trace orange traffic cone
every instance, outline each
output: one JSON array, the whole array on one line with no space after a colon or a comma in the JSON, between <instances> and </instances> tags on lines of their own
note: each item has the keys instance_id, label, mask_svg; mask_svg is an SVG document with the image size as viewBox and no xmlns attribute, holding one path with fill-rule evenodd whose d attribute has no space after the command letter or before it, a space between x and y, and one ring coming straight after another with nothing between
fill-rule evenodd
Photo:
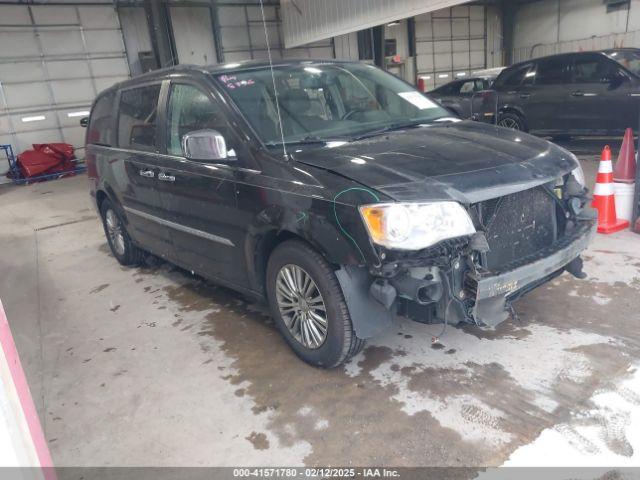
<instances>
[{"instance_id":1,"label":"orange traffic cone","mask_svg":"<svg viewBox=\"0 0 640 480\"><path fill-rule=\"evenodd\" d=\"M627 128L625 132L623 141L619 155L613 173L613 178L615 182L626 183L634 183L636 176L636 166L633 131L631 128Z\"/></svg>"},{"instance_id":2,"label":"orange traffic cone","mask_svg":"<svg viewBox=\"0 0 640 480\"><path fill-rule=\"evenodd\" d=\"M609 234L627 228L630 223L626 220L618 220L616 214L613 183L613 175L611 157L611 151L608 145L603 149L595 186L592 206L598 210L598 224L597 231L600 233Z\"/></svg>"}]
</instances>

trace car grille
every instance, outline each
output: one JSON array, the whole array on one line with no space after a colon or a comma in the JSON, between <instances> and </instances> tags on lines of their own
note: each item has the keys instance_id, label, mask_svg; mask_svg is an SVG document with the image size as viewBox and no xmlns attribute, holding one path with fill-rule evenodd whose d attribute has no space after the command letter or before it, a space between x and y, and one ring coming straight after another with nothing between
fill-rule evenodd
<instances>
[{"instance_id":1,"label":"car grille","mask_svg":"<svg viewBox=\"0 0 640 480\"><path fill-rule=\"evenodd\" d=\"M482 259L483 266L491 271L507 270L509 263L534 253L553 244L557 237L557 230L556 207L554 199L540 187L475 204L478 227L484 230L490 249Z\"/></svg>"}]
</instances>

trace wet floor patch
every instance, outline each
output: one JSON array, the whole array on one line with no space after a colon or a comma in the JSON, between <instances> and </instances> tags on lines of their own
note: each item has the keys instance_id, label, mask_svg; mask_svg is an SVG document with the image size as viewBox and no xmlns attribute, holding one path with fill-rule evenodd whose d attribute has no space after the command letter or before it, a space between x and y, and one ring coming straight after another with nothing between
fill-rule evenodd
<instances>
[{"instance_id":1,"label":"wet floor patch","mask_svg":"<svg viewBox=\"0 0 640 480\"><path fill-rule=\"evenodd\" d=\"M635 283L580 282L565 275L535 291L516 304L520 321L507 321L493 329L459 326L424 325L400 320L393 330L369 341L365 350L343 367L331 370L316 369L300 361L282 339L266 309L225 288L218 287L161 262L134 271L132 282L159 316L139 319L137 327L168 328L197 342L206 358L196 366L229 385L227 401L251 406L242 414L259 418L265 427L244 432L238 438L255 454L290 448L303 453L304 464L440 466L499 465L517 448L534 440L542 431L566 424L575 406L588 399L629 365L630 359L640 354L640 334L633 318L638 306ZM623 439L614 429L606 433L605 447L621 452L629 451ZM601 428L601 417L595 416L587 421ZM564 433L579 442L569 426ZM605 280L600 266L590 267Z\"/></svg>"},{"instance_id":2,"label":"wet floor patch","mask_svg":"<svg viewBox=\"0 0 640 480\"><path fill-rule=\"evenodd\" d=\"M208 336L223 341L222 348L233 359L231 366L236 373L219 372L220 376L238 388L235 395L251 398L255 403L253 414L269 414L269 430L276 434L281 444L290 446L302 440L312 445L312 453L305 458L306 465L346 464L429 465L428 457L440 464L464 465L471 458L478 462L482 457L460 438L456 432L443 428L426 411L414 416L402 412L402 404L392 397L397 391L393 385L383 386L370 375L371 371L393 358L397 353L384 347L371 346L356 360L360 373L353 377L343 369L325 370L312 367L299 360L282 339L264 307L246 302L243 298L225 289L212 286L202 280L164 289L168 299L179 304L184 311L207 311L199 332L205 349ZM217 368L212 364L206 368Z\"/></svg>"},{"instance_id":3,"label":"wet floor patch","mask_svg":"<svg viewBox=\"0 0 640 480\"><path fill-rule=\"evenodd\" d=\"M298 360L279 335L265 308L251 303L234 293L196 279L184 285L164 287L166 298L186 311L202 311L205 315L198 331L205 349L209 336L221 341L236 373L220 376L238 388L235 394L255 401L254 414L269 414L268 427L284 446L303 440L311 445L313 452L304 459L307 465L337 464L448 465L499 464L515 447L532 440L545 428L562 422L571 406L590 395L609 377L628 364L628 353L634 349L617 338L611 329L601 328L595 334L574 320L567 321L563 305L556 306L539 298L521 306L520 323L506 322L489 331L469 326L448 329L437 344L429 340L443 328L401 321L399 330L371 341L365 351L343 368L328 370L315 369ZM580 285L566 285L564 280L552 286L560 296L568 288L575 288L580 293L573 300L580 303L584 293ZM592 301L589 310L591 317L600 305Z\"/></svg>"}]
</instances>

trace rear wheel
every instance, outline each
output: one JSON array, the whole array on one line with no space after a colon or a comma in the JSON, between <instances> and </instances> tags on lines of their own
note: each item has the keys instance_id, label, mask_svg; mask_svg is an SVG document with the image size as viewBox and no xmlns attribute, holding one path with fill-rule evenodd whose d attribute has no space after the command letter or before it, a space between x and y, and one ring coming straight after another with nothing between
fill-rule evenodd
<instances>
[{"instance_id":1,"label":"rear wheel","mask_svg":"<svg viewBox=\"0 0 640 480\"><path fill-rule=\"evenodd\" d=\"M525 131L525 127L523 119L518 115L514 113L510 112L506 112L499 115L498 125L502 127L521 131Z\"/></svg>"},{"instance_id":2,"label":"rear wheel","mask_svg":"<svg viewBox=\"0 0 640 480\"><path fill-rule=\"evenodd\" d=\"M120 264L127 266L130 265L138 265L144 260L145 252L133 244L125 228L123 221L109 200L105 199L100 206L100 210L104 229L107 240L112 253Z\"/></svg>"},{"instance_id":3,"label":"rear wheel","mask_svg":"<svg viewBox=\"0 0 640 480\"><path fill-rule=\"evenodd\" d=\"M267 292L272 314L280 331L289 345L301 359L315 366L336 367L360 351L364 345L364 340L357 338L353 328L349 312L336 276L333 270L320 254L301 241L292 240L283 243L276 248L270 257L267 269Z\"/></svg>"}]
</instances>

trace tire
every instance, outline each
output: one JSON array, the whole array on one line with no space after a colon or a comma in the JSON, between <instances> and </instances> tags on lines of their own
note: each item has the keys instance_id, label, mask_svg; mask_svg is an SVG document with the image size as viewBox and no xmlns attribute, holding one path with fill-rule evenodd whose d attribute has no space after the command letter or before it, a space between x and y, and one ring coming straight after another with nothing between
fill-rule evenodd
<instances>
[{"instance_id":1,"label":"tire","mask_svg":"<svg viewBox=\"0 0 640 480\"><path fill-rule=\"evenodd\" d=\"M341 364L362 350L365 341L357 337L354 331L349 311L337 278L332 268L319 253L301 241L291 240L279 245L272 253L268 262L266 277L266 287L268 299L272 314L281 333L289 345L302 360L314 366L332 368ZM307 275L315 285L296 290L311 292L306 297L308 303L299 296L287 304L289 297L285 293L291 294L295 289L289 289L286 272L290 273L289 280L299 274L299 284L305 284L303 274ZM315 325L316 331L322 334L322 323L315 321L318 316L322 316L322 308L315 309L321 302L324 309L324 314L326 328L322 342L317 342L311 327ZM310 326L306 327L308 333L306 339L303 332L305 324ZM291 318L298 312L297 323ZM320 294L320 299L318 304L316 292Z\"/></svg>"},{"instance_id":2,"label":"tire","mask_svg":"<svg viewBox=\"0 0 640 480\"><path fill-rule=\"evenodd\" d=\"M517 114L512 112L508 112L500 114L498 122L498 126L515 130L522 131L526 131L524 120Z\"/></svg>"},{"instance_id":3,"label":"tire","mask_svg":"<svg viewBox=\"0 0 640 480\"><path fill-rule=\"evenodd\" d=\"M134 245L125 228L121 217L108 199L105 199L100 206L100 210L103 226L108 243L112 253L119 263L125 266L132 266L141 264L144 260L145 256L145 252Z\"/></svg>"}]
</instances>

